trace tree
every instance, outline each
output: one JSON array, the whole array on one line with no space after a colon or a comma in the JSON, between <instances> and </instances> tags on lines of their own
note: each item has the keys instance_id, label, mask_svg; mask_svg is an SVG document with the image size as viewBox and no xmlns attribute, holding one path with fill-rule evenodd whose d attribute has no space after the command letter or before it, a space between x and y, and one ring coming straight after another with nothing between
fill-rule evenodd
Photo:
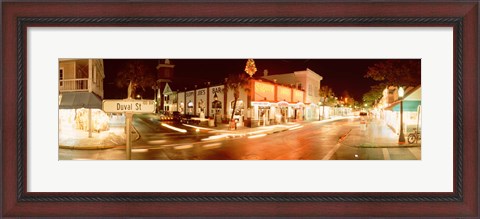
<instances>
[{"instance_id":1,"label":"tree","mask_svg":"<svg viewBox=\"0 0 480 219\"><path fill-rule=\"evenodd\" d=\"M322 103L322 116L326 115L325 114L325 107L326 105L330 106L334 104L336 102L335 95L333 91L329 86L325 85L323 86L321 86L319 92L319 96L321 97Z\"/></svg>"},{"instance_id":2,"label":"tree","mask_svg":"<svg viewBox=\"0 0 480 219\"><path fill-rule=\"evenodd\" d=\"M327 85L324 85L323 87L322 85L319 91L319 96L320 96L322 100L322 104L324 105L328 105L334 103L334 100L335 94L331 88Z\"/></svg>"},{"instance_id":3,"label":"tree","mask_svg":"<svg viewBox=\"0 0 480 219\"><path fill-rule=\"evenodd\" d=\"M141 88L144 92L147 88L151 88L156 82L154 74L154 67L150 66L145 62L140 60L134 60L132 61L127 61L122 69L118 72L116 76L115 83L117 87L122 88L128 87L127 98L134 98L138 92L137 88Z\"/></svg>"},{"instance_id":4,"label":"tree","mask_svg":"<svg viewBox=\"0 0 480 219\"><path fill-rule=\"evenodd\" d=\"M409 60L396 59L392 60L386 60L376 63L372 66L369 67L367 73L363 76L366 78L371 78L376 81L379 81L383 87L392 86L418 86L421 82L421 64L420 60Z\"/></svg>"},{"instance_id":5,"label":"tree","mask_svg":"<svg viewBox=\"0 0 480 219\"><path fill-rule=\"evenodd\" d=\"M344 90L342 93L342 94L341 98L345 106L350 106L354 105L355 100L354 99L347 90Z\"/></svg>"},{"instance_id":6,"label":"tree","mask_svg":"<svg viewBox=\"0 0 480 219\"><path fill-rule=\"evenodd\" d=\"M372 105L374 104L376 100L380 99L383 95L383 91L385 87L381 84L379 85L371 86L371 90L364 94L362 98L364 103L366 103L370 105Z\"/></svg>"},{"instance_id":7,"label":"tree","mask_svg":"<svg viewBox=\"0 0 480 219\"><path fill-rule=\"evenodd\" d=\"M230 120L233 120L237 102L240 96L240 90L243 89L248 93L250 89L249 86L249 78L244 74L230 74L226 80L225 90L228 91L228 90L232 90L234 95L234 103ZM225 97L227 93L228 92L225 92Z\"/></svg>"}]
</instances>

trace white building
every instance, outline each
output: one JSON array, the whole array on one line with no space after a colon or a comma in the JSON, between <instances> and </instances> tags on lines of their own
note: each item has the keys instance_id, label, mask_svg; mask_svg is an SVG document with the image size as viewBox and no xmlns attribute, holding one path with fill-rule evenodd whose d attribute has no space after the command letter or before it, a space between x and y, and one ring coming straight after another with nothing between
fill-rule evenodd
<instances>
[{"instance_id":1,"label":"white building","mask_svg":"<svg viewBox=\"0 0 480 219\"><path fill-rule=\"evenodd\" d=\"M305 118L308 120L314 120L319 118L319 110L318 105L320 101L320 97L319 92L321 84L321 80L323 80L323 77L311 70L307 68L306 70L296 71L292 73L268 75L268 71L264 71L264 75L262 78L281 84L294 87L296 89L305 91L305 95L304 100L298 100L305 105Z\"/></svg>"},{"instance_id":2,"label":"white building","mask_svg":"<svg viewBox=\"0 0 480 219\"><path fill-rule=\"evenodd\" d=\"M163 91L162 94L156 94L161 96L163 93L164 108L163 110L167 112L179 111L178 104L178 97L177 93L179 92L172 90L172 89L169 83L167 82ZM157 100L158 102L158 97Z\"/></svg>"},{"instance_id":3,"label":"white building","mask_svg":"<svg viewBox=\"0 0 480 219\"><path fill-rule=\"evenodd\" d=\"M102 99L104 95L103 86L103 80L105 77L104 71L103 60L101 59L59 59L59 94L89 92L87 93L93 94Z\"/></svg>"},{"instance_id":4,"label":"white building","mask_svg":"<svg viewBox=\"0 0 480 219\"><path fill-rule=\"evenodd\" d=\"M103 81L105 77L103 63L103 59L60 59L58 72L59 82L58 86L59 90L59 124L60 128L68 129L71 128L89 131L90 138L92 130L100 131L108 129L108 119L102 110L102 101L104 94L103 85Z\"/></svg>"},{"instance_id":5,"label":"white building","mask_svg":"<svg viewBox=\"0 0 480 219\"><path fill-rule=\"evenodd\" d=\"M217 85L208 85L205 87L197 87L192 90L187 90L176 93L172 92L171 95L176 95L178 108L179 113L201 117L202 113L207 117L214 117L219 121L222 117L224 122L229 121L233 111L234 118L242 125L245 121L248 126L268 125L306 119L305 114L307 107L304 103L306 98L305 91L286 86L266 80L256 79L250 79L247 93L247 89L240 88L239 97L236 104L234 104L234 94L233 90L225 89L225 85L221 84ZM173 105L170 109L176 109ZM171 99L176 97L168 97Z\"/></svg>"}]
</instances>

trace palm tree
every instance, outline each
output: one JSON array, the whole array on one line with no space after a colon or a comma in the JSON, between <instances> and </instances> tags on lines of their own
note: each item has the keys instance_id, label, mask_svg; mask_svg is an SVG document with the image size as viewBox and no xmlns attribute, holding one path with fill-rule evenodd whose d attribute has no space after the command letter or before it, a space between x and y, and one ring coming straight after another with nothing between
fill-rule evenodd
<instances>
[{"instance_id":1,"label":"palm tree","mask_svg":"<svg viewBox=\"0 0 480 219\"><path fill-rule=\"evenodd\" d=\"M147 65L147 63L140 60L134 60L126 62L124 67L118 72L115 81L117 87L123 88L128 87L128 91L127 98L134 98L137 93L137 89L140 88L144 90L144 92L146 88L151 88L155 83L154 70L152 66Z\"/></svg>"},{"instance_id":2,"label":"palm tree","mask_svg":"<svg viewBox=\"0 0 480 219\"><path fill-rule=\"evenodd\" d=\"M250 78L245 75L247 74L230 74L226 79L225 84L226 82L225 88L226 92L225 93L226 95L228 90L232 90L234 95L234 103L233 107L230 121L232 121L233 120L237 102L240 96L240 90L244 88L244 91L248 93L250 91L249 82Z\"/></svg>"}]
</instances>

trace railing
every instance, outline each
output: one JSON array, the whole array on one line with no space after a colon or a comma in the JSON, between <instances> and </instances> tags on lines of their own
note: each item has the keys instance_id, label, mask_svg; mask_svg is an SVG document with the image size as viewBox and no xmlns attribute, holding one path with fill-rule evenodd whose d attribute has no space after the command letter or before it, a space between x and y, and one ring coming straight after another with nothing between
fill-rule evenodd
<instances>
[{"instance_id":1,"label":"railing","mask_svg":"<svg viewBox=\"0 0 480 219\"><path fill-rule=\"evenodd\" d=\"M83 78L81 79L68 79L60 80L59 83L59 89L61 92L70 91L88 91L88 78Z\"/></svg>"}]
</instances>

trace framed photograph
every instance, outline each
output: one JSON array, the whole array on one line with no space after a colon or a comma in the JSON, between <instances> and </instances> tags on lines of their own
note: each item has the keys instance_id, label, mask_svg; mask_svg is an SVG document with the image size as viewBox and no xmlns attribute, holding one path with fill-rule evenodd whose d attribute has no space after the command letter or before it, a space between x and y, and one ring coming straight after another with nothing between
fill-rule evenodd
<instances>
[{"instance_id":1,"label":"framed photograph","mask_svg":"<svg viewBox=\"0 0 480 219\"><path fill-rule=\"evenodd\" d=\"M143 217L238 216L307 217L478 217L478 1L450 2L438 1L416 2L293 2L111 2L38 2L2 2L2 183L2 217Z\"/></svg>"}]
</instances>

